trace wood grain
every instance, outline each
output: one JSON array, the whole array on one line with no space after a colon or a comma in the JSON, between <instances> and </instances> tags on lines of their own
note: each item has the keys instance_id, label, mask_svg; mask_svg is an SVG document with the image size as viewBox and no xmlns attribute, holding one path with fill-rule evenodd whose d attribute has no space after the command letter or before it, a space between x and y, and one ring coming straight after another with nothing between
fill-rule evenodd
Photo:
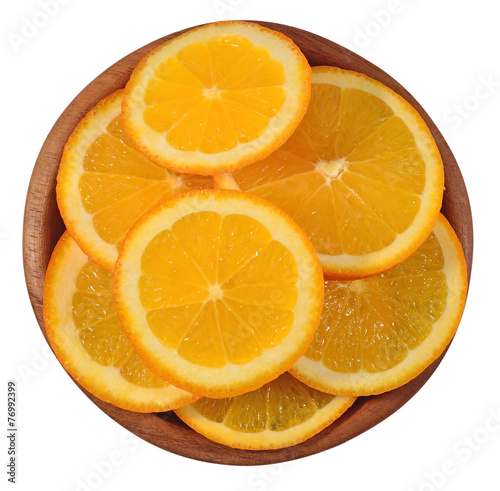
<instances>
[{"instance_id":1,"label":"wood grain","mask_svg":"<svg viewBox=\"0 0 500 491\"><path fill-rule=\"evenodd\" d=\"M80 387L92 401L114 420L148 442L173 453L208 462L239 465L256 465L282 462L307 456L337 446L369 429L392 414L411 398L425 383L442 360L444 354L417 378L400 388L378 396L362 397L338 420L314 437L301 444L280 450L264 451L235 450L213 442L194 432L178 419L173 412L143 415L120 409L97 399ZM24 220L23 253L26 283L33 308L42 332L46 336L43 322L42 303L44 274L52 251L64 228L56 203L55 188L57 170L65 142L83 116L102 98L125 85L133 69L140 59L152 49L185 31L180 31L146 45L116 63L100 75L77 95L58 119L46 139L35 164L27 195ZM473 233L471 213L466 187L454 156L434 123L414 98L397 82L386 73L360 56L333 42L303 30L278 24L254 21L285 34L292 38L304 53L311 65L331 65L362 72L390 87L405 98L417 109L428 125L439 147L445 167L446 187L442 210L456 231L464 250L470 279L473 248Z\"/></svg>"}]
</instances>

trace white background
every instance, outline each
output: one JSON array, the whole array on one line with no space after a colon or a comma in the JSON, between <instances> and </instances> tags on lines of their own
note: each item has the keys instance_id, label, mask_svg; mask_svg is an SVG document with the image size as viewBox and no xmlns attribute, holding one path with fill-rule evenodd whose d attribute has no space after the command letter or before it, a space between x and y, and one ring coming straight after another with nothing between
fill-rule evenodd
<instances>
[{"instance_id":1,"label":"white background","mask_svg":"<svg viewBox=\"0 0 500 491\"><path fill-rule=\"evenodd\" d=\"M271 491L319 487L345 490L422 491L440 490L500 490L500 373L498 357L500 343L498 234L500 80L498 10L495 0L460 2L453 0L365 0L350 1L288 0L140 0L51 0L58 6L30 38L22 34L27 21L43 22L42 0L6 1L1 18L2 79L0 212L2 370L5 378L18 381L18 443L19 449L18 484L6 486L7 439L1 446L2 489L62 491L97 489L106 490L254 490ZM21 244L24 201L31 172L41 145L54 122L77 93L101 72L134 49L181 28L223 19L246 19L274 21L312 31L349 48L385 70L410 91L440 128L456 157L465 178L474 214L475 252L470 293L461 326L442 364L421 391L397 413L366 433L334 449L304 459L268 467L231 467L197 462L165 452L130 435L95 406L76 387L46 347L30 305L23 278Z\"/></svg>"}]
</instances>

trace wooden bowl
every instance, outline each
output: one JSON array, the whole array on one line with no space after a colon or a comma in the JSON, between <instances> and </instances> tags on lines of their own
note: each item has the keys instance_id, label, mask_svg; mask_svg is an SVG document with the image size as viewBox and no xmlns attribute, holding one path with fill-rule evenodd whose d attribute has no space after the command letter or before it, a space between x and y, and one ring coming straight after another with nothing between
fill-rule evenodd
<instances>
[{"instance_id":1,"label":"wooden bowl","mask_svg":"<svg viewBox=\"0 0 500 491\"><path fill-rule=\"evenodd\" d=\"M215 443L196 433L179 420L174 413L141 414L123 410L99 400L80 387L93 402L114 420L141 438L161 448L177 454L199 460L223 464L254 465L277 463L307 456L337 446L374 426L396 411L418 391L433 373L445 353L414 380L398 389L376 396L358 398L354 405L339 419L316 436L296 446L277 450L261 451L237 450ZM47 265L54 246L65 229L57 207L55 189L57 171L65 142L83 116L100 100L116 90L125 86L134 67L150 50L185 31L180 31L148 44L120 60L100 75L77 95L58 119L45 141L35 165L27 195L24 222L23 251L26 282L31 302L42 332L46 338L42 312L43 281ZM452 153L436 126L419 104L401 85L380 69L356 54L333 42L303 30L279 24L258 22L265 26L282 32L294 40L312 65L331 65L362 72L390 87L410 102L419 112L429 127L438 145L444 162L446 183L442 211L456 231L463 247L470 277L473 245L472 219L466 188L458 166Z\"/></svg>"}]
</instances>

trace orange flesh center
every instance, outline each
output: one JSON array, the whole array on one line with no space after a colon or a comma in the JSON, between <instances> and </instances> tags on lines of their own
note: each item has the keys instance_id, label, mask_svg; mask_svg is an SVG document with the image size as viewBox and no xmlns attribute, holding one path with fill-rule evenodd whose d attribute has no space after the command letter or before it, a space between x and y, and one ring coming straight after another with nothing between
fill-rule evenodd
<instances>
[{"instance_id":1,"label":"orange flesh center","mask_svg":"<svg viewBox=\"0 0 500 491\"><path fill-rule=\"evenodd\" d=\"M202 366L222 367L229 363L237 365L247 363L278 343L290 332L294 317L292 310L296 306L298 291L296 285L298 274L296 263L289 251L280 243L274 240L268 230L253 218L235 214L224 215L208 211L189 214L176 221L171 228L156 235L147 246L141 258L142 274L139 280L140 297L150 329L165 346L176 350L179 355L187 360Z\"/></svg>"},{"instance_id":2,"label":"orange flesh center","mask_svg":"<svg viewBox=\"0 0 500 491\"><path fill-rule=\"evenodd\" d=\"M432 233L420 248L404 262L385 273L365 279L352 281L325 281L325 303L320 325L314 339L305 355L309 359L322 362L325 367L337 372L352 373L360 371L377 372L389 369L404 360L410 351L422 343L430 333L434 324L442 315L447 302L448 290L445 274L442 270L444 265L444 256L436 236Z\"/></svg>"},{"instance_id":3,"label":"orange flesh center","mask_svg":"<svg viewBox=\"0 0 500 491\"><path fill-rule=\"evenodd\" d=\"M93 360L106 367L114 367L119 370L122 377L129 382L142 387L155 388L164 387L168 384L150 371L143 363L133 349L123 331L115 309L112 294L112 275L102 268L89 260L83 267L78 276L72 303L74 323L79 332L80 340L84 348Z\"/></svg>"},{"instance_id":4,"label":"orange flesh center","mask_svg":"<svg viewBox=\"0 0 500 491\"><path fill-rule=\"evenodd\" d=\"M206 418L218 423L222 423L226 426L236 431L248 433L257 433L265 430L282 431L301 424L313 417L315 413L333 400L335 396L321 392L311 388L300 382L288 373L285 373L278 378L259 389L236 397L221 399L202 398L193 403L193 407Z\"/></svg>"},{"instance_id":5,"label":"orange flesh center","mask_svg":"<svg viewBox=\"0 0 500 491\"><path fill-rule=\"evenodd\" d=\"M161 202L175 195L188 190L211 187L211 178L192 175L179 175L169 171L152 162L140 153L125 135L119 114L108 126L105 132L98 137L88 148L84 160L84 171L80 179L79 186L80 195L85 209L92 217L94 228L102 240L107 243L116 245L119 250L124 236L139 217Z\"/></svg>"},{"instance_id":6,"label":"orange flesh center","mask_svg":"<svg viewBox=\"0 0 500 491\"><path fill-rule=\"evenodd\" d=\"M320 254L331 255L362 255L380 250L388 246L411 225L419 209L425 185L425 163L409 129L384 101L364 91L350 88L342 89L331 84L313 83L311 100L307 113L292 137L268 158L234 172L233 176L240 189L259 195L281 207L303 228Z\"/></svg>"},{"instance_id":7,"label":"orange flesh center","mask_svg":"<svg viewBox=\"0 0 500 491\"><path fill-rule=\"evenodd\" d=\"M267 50L238 35L213 36L207 41L193 43L180 50L176 56L166 59L157 68L145 91L144 98L147 107L144 113L144 121L155 132L164 133L168 144L177 149L187 151L198 151L208 154L223 152L232 149L239 144L251 142L262 135L285 101L286 93L283 87L285 76L282 63L272 58Z\"/></svg>"}]
</instances>

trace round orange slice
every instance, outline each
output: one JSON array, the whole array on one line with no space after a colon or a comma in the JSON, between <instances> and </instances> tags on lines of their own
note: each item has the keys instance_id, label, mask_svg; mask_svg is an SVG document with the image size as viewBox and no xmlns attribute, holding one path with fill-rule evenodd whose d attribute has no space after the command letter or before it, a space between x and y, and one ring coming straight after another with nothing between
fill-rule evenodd
<instances>
[{"instance_id":1,"label":"round orange slice","mask_svg":"<svg viewBox=\"0 0 500 491\"><path fill-rule=\"evenodd\" d=\"M342 415L354 402L356 398L331 395L312 389L285 372L276 379L256 390L236 397L219 399L202 398L191 404L178 409L174 412L189 426L213 441L235 448L254 450L265 450L283 448L303 442L318 433Z\"/></svg>"},{"instance_id":2,"label":"round orange slice","mask_svg":"<svg viewBox=\"0 0 500 491\"><path fill-rule=\"evenodd\" d=\"M238 189L258 195L281 207L303 228L317 250L326 275L331 278L350 279L366 277L385 271L406 258L425 240L435 223L441 206L444 175L440 154L431 134L424 121L408 102L386 86L362 74L333 67L314 67L311 101L307 113L290 139L269 157L232 173L214 177L218 188Z\"/></svg>"},{"instance_id":3,"label":"round orange slice","mask_svg":"<svg viewBox=\"0 0 500 491\"><path fill-rule=\"evenodd\" d=\"M228 21L205 25L191 30L165 43L154 50L139 63L127 84L123 107L123 114L125 129L130 138L143 153L159 164L179 172L208 175L231 171L265 157L282 144L293 132L306 112L311 90L311 71L307 60L292 40L280 33L253 23L238 21Z\"/></svg>"},{"instance_id":4,"label":"round orange slice","mask_svg":"<svg viewBox=\"0 0 500 491\"><path fill-rule=\"evenodd\" d=\"M202 190L175 197L156 208L140 219L126 237L114 271L114 293L118 312L130 341L146 364L163 378L183 389L209 397L230 397L258 388L287 370L305 352L318 326L323 300L323 279L321 266L313 247L303 232L283 211L266 201L252 195L233 191Z\"/></svg>"},{"instance_id":5,"label":"round orange slice","mask_svg":"<svg viewBox=\"0 0 500 491\"><path fill-rule=\"evenodd\" d=\"M325 302L321 322L313 342L291 371L299 379L317 389L331 393L356 396L377 394L399 387L414 378L439 357L451 340L459 324L465 304L467 289L467 274L465 261L460 243L448 221L441 214L433 231L422 245L406 260L394 268L382 274L368 278L351 281L326 281L325 286Z\"/></svg>"},{"instance_id":6,"label":"round orange slice","mask_svg":"<svg viewBox=\"0 0 500 491\"><path fill-rule=\"evenodd\" d=\"M138 151L124 133L120 115L123 90L119 90L107 97L94 107L82 120L72 134L65 146L57 178L57 196L58 206L68 231L87 255L110 272L114 266L123 237L138 218L148 210L174 195L193 189L213 187L211 179L201 176L176 174L152 162Z\"/></svg>"},{"instance_id":7,"label":"round orange slice","mask_svg":"<svg viewBox=\"0 0 500 491\"><path fill-rule=\"evenodd\" d=\"M47 337L58 359L72 378L96 397L124 409L139 412L167 411L192 402L198 397L171 385L146 368L129 343L122 329L114 306L112 292L112 277L107 271L89 259L79 248L67 231L55 246L46 274L43 301L44 320Z\"/></svg>"}]
</instances>

